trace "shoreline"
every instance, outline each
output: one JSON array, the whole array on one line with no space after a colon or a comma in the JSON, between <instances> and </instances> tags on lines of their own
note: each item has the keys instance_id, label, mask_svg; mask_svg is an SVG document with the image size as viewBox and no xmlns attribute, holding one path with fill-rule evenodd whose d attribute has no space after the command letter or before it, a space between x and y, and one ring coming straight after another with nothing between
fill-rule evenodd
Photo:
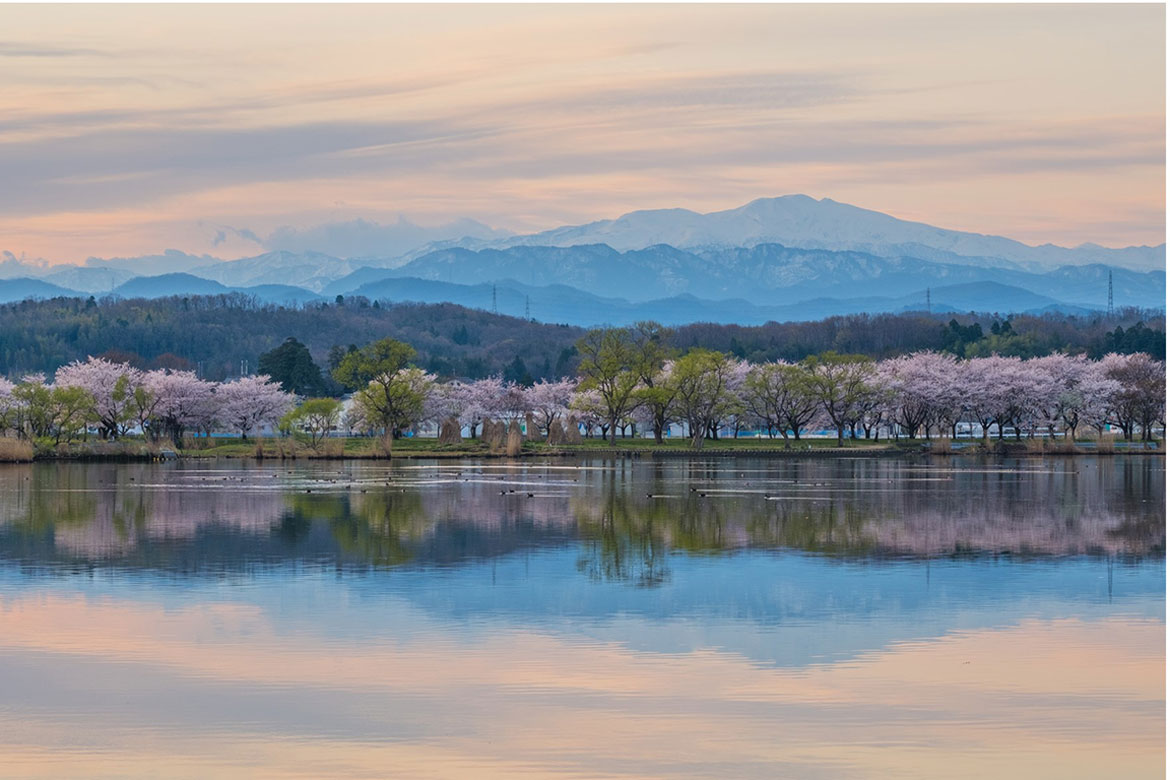
<instances>
[{"instance_id":1,"label":"shoreline","mask_svg":"<svg viewBox=\"0 0 1170 780\"><path fill-rule=\"evenodd\" d=\"M1157 442L1155 448L1138 442L1122 443L1101 450L1095 446L1059 447L1041 447L1025 442L996 443L989 448L977 443L950 449L941 449L923 442L885 445L857 445L841 447L804 444L800 447L760 446L753 441L718 441L700 450L666 445L624 446L620 444L613 448L599 444L550 447L542 444L532 447L530 442L518 455L490 451L486 448L443 448L403 446L388 453L374 452L317 451L302 449L267 451L263 444L235 442L234 446L184 450L148 449L141 445L131 449L122 444L117 451L95 451L91 445L50 452L7 453L0 463L126 463L227 460L280 461L371 461L487 459L521 460L592 456L632 459L710 459L714 458L825 459L869 457L974 456L991 456L1023 458L1057 456L1069 457L1131 455L1166 456L1165 442Z\"/></svg>"}]
</instances>

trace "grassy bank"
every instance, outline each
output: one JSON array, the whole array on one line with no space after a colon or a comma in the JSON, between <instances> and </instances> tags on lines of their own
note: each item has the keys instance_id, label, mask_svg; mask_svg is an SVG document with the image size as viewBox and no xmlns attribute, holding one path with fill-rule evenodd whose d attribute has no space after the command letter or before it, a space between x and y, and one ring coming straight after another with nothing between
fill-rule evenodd
<instances>
[{"instance_id":1,"label":"grassy bank","mask_svg":"<svg viewBox=\"0 0 1170 780\"><path fill-rule=\"evenodd\" d=\"M1014 456L1067 455L1101 455L1136 453L1165 454L1163 441L1155 447L1138 443L1086 440L1075 442L1036 440L1013 441L943 440L848 440L839 448L835 439L724 439L705 442L702 450L693 450L688 440L676 439L657 444L649 438L618 439L614 447L602 439L587 439L579 444L552 447L542 442L524 442L521 457L554 457L587 454L629 457L680 457L750 455L765 457L817 457L917 455L927 453L938 455L966 455L993 454ZM33 443L10 438L0 438L0 462L24 462L39 460L139 461L178 457L196 459L338 459L371 460L423 458L502 457L504 453L491 451L482 440L466 439L456 444L440 444L436 439L408 438L395 441L388 455L380 439L362 438L330 439L313 446L306 440L293 438L239 439L189 439L178 450L169 442L151 442L133 437L114 442L89 441L66 444Z\"/></svg>"}]
</instances>

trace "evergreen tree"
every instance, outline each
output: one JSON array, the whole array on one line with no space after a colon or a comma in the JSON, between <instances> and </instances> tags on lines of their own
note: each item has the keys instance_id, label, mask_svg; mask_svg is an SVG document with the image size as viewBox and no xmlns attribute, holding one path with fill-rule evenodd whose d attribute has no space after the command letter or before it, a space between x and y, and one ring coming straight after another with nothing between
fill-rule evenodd
<instances>
[{"instance_id":1,"label":"evergreen tree","mask_svg":"<svg viewBox=\"0 0 1170 780\"><path fill-rule=\"evenodd\" d=\"M328 388L319 368L313 360L307 347L291 336L280 346L261 355L258 362L258 373L270 376L272 380L279 383L283 391L306 397L321 396L327 394Z\"/></svg>"}]
</instances>

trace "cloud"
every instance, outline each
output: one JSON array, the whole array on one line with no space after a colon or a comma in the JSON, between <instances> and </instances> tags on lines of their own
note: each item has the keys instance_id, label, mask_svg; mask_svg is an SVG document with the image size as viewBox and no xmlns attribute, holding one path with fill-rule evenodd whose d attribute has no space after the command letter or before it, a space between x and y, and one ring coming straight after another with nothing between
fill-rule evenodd
<instances>
[{"instance_id":1,"label":"cloud","mask_svg":"<svg viewBox=\"0 0 1170 780\"><path fill-rule=\"evenodd\" d=\"M1114 165L1157 165L1164 150L1163 124L1154 118L1119 123L1115 117L1076 123L1027 123L1026 131L995 120L872 119L864 115L821 119L816 109L859 101L869 93L841 72L748 72L715 76L648 78L623 84L507 100L486 108L450 106L424 119L418 112L375 112L392 118L295 121L277 115L248 124L236 123L231 113L244 110L244 101L221 107L67 112L0 123L1 131L55 128L68 136L37 135L0 143L0 208L13 215L155 204L160 198L259 183L351 179L353 202L362 203L381 176L391 188L396 180L425 176L434 179L421 197L442 199L460 180L479 189L495 182L656 173L668 180L684 176L727 177L731 168L824 165L867 167L901 161L918 165L937 160L975 171L1071 170ZM327 83L307 92L314 101L428 88L452 80L445 78L370 85ZM293 96L274 95L259 102L280 107ZM305 191L304 202L313 203L313 191Z\"/></svg>"},{"instance_id":2,"label":"cloud","mask_svg":"<svg viewBox=\"0 0 1170 780\"><path fill-rule=\"evenodd\" d=\"M400 256L433 242L448 241L467 237L486 239L508 235L503 231L497 231L475 220L465 219L430 227L417 225L401 215L396 223L382 224L364 219L327 223L308 228L280 227L261 242L268 249L299 252L314 251L341 257L386 256L393 257Z\"/></svg>"},{"instance_id":3,"label":"cloud","mask_svg":"<svg viewBox=\"0 0 1170 780\"><path fill-rule=\"evenodd\" d=\"M69 57L112 56L109 52L89 48L63 47L29 44L7 41L0 41L0 57L29 58L56 58Z\"/></svg>"}]
</instances>

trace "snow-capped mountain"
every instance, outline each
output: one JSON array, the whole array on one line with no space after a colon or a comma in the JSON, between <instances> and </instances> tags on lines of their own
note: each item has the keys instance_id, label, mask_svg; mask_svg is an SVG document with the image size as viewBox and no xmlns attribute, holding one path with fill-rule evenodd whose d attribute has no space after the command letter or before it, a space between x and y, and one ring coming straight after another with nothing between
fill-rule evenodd
<instances>
[{"instance_id":1,"label":"snow-capped mountain","mask_svg":"<svg viewBox=\"0 0 1170 780\"><path fill-rule=\"evenodd\" d=\"M314 291L318 291L331 281L368 264L315 252L294 252L278 250L251 257L230 261L220 261L190 269L188 273L201 278L213 280L230 287L265 285L291 285Z\"/></svg>"},{"instance_id":2,"label":"snow-capped mountain","mask_svg":"<svg viewBox=\"0 0 1170 780\"><path fill-rule=\"evenodd\" d=\"M1074 249L1052 245L1030 246L1008 238L945 229L826 199L816 200L803 194L756 200L738 208L704 214L684 209L634 211L621 217L488 242L462 241L466 248L501 248L515 246L568 246L603 243L623 252L663 244L683 249L714 247L749 247L768 242L807 249L854 250L885 257L912 257L940 262L1035 269L1099 263L1142 270L1165 268L1165 246L1110 249L1086 243Z\"/></svg>"},{"instance_id":3,"label":"snow-capped mountain","mask_svg":"<svg viewBox=\"0 0 1170 780\"><path fill-rule=\"evenodd\" d=\"M1165 299L1165 246L1125 248L1029 246L1007 238L946 230L829 200L796 195L754 201L739 208L705 214L683 209L639 211L614 219L519 236L504 236L478 223L463 220L442 227L461 239L446 238L402 254L367 252L406 246L434 234L401 220L395 225L339 223L284 235L290 242L333 246L339 237L360 255L281 249L230 261L172 250L138 258L89 259L83 266L51 265L6 253L0 261L1 298L70 294L161 295L199 294L210 283L215 292L241 292L268 300L308 300L320 295L374 294L363 287L408 278L427 283L427 295L458 286L488 285L568 288L598 298L621 298L633 305L682 296L711 301L746 301L757 306L797 305L811 299L900 299L924 288L962 290L964 303L1009 287L1053 302L1091 308L1105 305L1111 277L1116 305L1161 308ZM995 311L1008 301L990 299L984 307Z\"/></svg>"}]
</instances>

